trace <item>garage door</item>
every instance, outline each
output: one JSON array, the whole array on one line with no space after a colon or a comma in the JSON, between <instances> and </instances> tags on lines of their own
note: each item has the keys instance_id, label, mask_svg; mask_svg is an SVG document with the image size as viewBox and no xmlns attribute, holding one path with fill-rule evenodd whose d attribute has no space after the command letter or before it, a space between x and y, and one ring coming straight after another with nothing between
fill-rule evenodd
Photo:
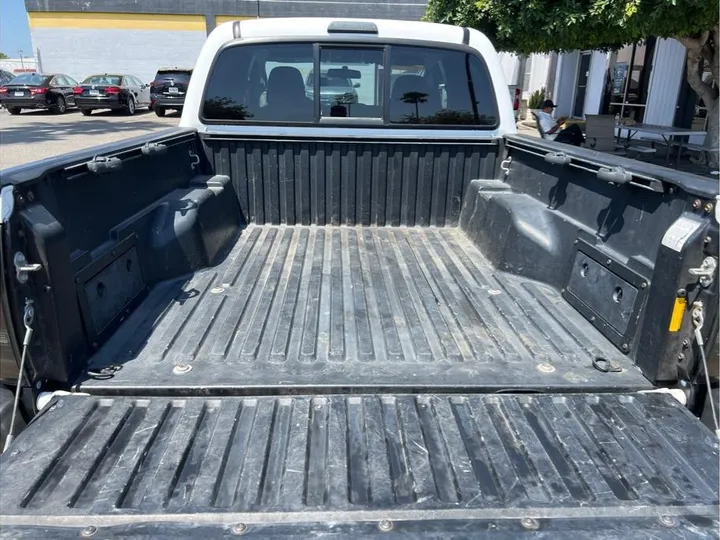
<instances>
[{"instance_id":1,"label":"garage door","mask_svg":"<svg viewBox=\"0 0 720 540\"><path fill-rule=\"evenodd\" d=\"M29 12L29 20L34 46L38 51L42 71L65 73L80 80L91 74L110 72L134 74L146 82L151 82L158 67L193 67L206 37L205 16L198 15L50 12Z\"/></svg>"}]
</instances>

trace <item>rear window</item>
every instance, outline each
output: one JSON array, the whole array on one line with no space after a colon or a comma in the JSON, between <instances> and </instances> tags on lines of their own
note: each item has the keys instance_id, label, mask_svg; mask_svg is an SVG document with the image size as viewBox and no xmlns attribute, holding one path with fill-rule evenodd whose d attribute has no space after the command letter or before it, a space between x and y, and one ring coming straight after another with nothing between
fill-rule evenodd
<instances>
[{"instance_id":1,"label":"rear window","mask_svg":"<svg viewBox=\"0 0 720 540\"><path fill-rule=\"evenodd\" d=\"M315 123L334 118L373 119L369 124L401 125L472 126L481 129L494 128L498 122L497 106L491 79L484 62L480 57L460 50L414 46L390 46L320 45L320 55L313 55L314 43L283 43L234 46L221 50L210 73L201 112L202 118L210 122L250 122Z\"/></svg>"},{"instance_id":2,"label":"rear window","mask_svg":"<svg viewBox=\"0 0 720 540\"><path fill-rule=\"evenodd\" d=\"M19 75L12 80L12 84L18 84L32 86L39 86L44 85L49 78L48 76L36 74L37 73L26 73Z\"/></svg>"},{"instance_id":3,"label":"rear window","mask_svg":"<svg viewBox=\"0 0 720 540\"><path fill-rule=\"evenodd\" d=\"M108 85L120 85L121 81L121 76L97 75L95 76L91 76L87 78L83 81L83 84Z\"/></svg>"},{"instance_id":4,"label":"rear window","mask_svg":"<svg viewBox=\"0 0 720 540\"><path fill-rule=\"evenodd\" d=\"M160 71L156 74L155 78L155 82L163 82L168 80L172 80L178 83L182 83L186 84L189 82L191 75L192 71L180 70L173 71L169 70L167 71Z\"/></svg>"}]
</instances>

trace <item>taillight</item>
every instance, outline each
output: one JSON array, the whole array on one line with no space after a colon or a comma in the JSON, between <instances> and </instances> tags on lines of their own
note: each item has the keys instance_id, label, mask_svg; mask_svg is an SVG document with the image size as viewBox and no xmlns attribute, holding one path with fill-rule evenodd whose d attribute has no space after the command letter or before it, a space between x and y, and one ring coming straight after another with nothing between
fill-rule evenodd
<instances>
[{"instance_id":1,"label":"taillight","mask_svg":"<svg viewBox=\"0 0 720 540\"><path fill-rule=\"evenodd\" d=\"M105 93L106 95L119 94L121 89L119 88L121 87L114 86L110 86L105 88Z\"/></svg>"},{"instance_id":2,"label":"taillight","mask_svg":"<svg viewBox=\"0 0 720 540\"><path fill-rule=\"evenodd\" d=\"M37 95L44 94L47 92L47 88L41 87L39 88L31 88L30 91L31 95Z\"/></svg>"},{"instance_id":3,"label":"taillight","mask_svg":"<svg viewBox=\"0 0 720 540\"><path fill-rule=\"evenodd\" d=\"M74 87L73 89L73 93L74 95L78 95L83 93L83 88L81 87Z\"/></svg>"},{"instance_id":4,"label":"taillight","mask_svg":"<svg viewBox=\"0 0 720 540\"><path fill-rule=\"evenodd\" d=\"M518 87L517 89L516 87L514 97L513 109L517 111L519 109L520 103L521 91Z\"/></svg>"},{"instance_id":5,"label":"taillight","mask_svg":"<svg viewBox=\"0 0 720 540\"><path fill-rule=\"evenodd\" d=\"M6 94L8 91L8 89L4 87L0 87L0 94Z\"/></svg>"}]
</instances>

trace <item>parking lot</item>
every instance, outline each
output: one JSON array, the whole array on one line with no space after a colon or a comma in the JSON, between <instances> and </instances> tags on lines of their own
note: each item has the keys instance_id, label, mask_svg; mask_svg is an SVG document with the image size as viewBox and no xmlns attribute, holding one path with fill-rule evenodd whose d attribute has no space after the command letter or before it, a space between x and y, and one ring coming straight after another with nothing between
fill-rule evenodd
<instances>
[{"instance_id":1,"label":"parking lot","mask_svg":"<svg viewBox=\"0 0 720 540\"><path fill-rule=\"evenodd\" d=\"M158 131L177 125L180 115L173 113L161 119L150 111L140 110L133 116L127 116L117 112L107 111L96 111L90 117L83 116L78 109L71 109L61 116L47 111L25 111L17 116L13 116L3 109L0 113L0 169L18 165L52 156Z\"/></svg>"}]
</instances>

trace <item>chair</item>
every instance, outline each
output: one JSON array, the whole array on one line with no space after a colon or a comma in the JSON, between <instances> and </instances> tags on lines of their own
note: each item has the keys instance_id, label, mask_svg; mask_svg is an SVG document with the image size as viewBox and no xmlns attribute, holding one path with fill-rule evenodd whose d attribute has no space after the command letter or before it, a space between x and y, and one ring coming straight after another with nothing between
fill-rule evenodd
<instances>
[{"instance_id":1,"label":"chair","mask_svg":"<svg viewBox=\"0 0 720 540\"><path fill-rule=\"evenodd\" d=\"M587 114L586 116L586 134L587 146L597 151L606 152L613 152L617 149L622 150L626 153L629 158L634 153L638 158L641 156L650 156L656 153L656 149L651 146L645 146L637 144L621 144L615 140L615 117L611 115L593 115Z\"/></svg>"},{"instance_id":2,"label":"chair","mask_svg":"<svg viewBox=\"0 0 720 540\"><path fill-rule=\"evenodd\" d=\"M546 135L541 127L539 118L536 112L532 111L530 111L532 116L535 120L537 129L539 134L542 139L547 139Z\"/></svg>"}]
</instances>

